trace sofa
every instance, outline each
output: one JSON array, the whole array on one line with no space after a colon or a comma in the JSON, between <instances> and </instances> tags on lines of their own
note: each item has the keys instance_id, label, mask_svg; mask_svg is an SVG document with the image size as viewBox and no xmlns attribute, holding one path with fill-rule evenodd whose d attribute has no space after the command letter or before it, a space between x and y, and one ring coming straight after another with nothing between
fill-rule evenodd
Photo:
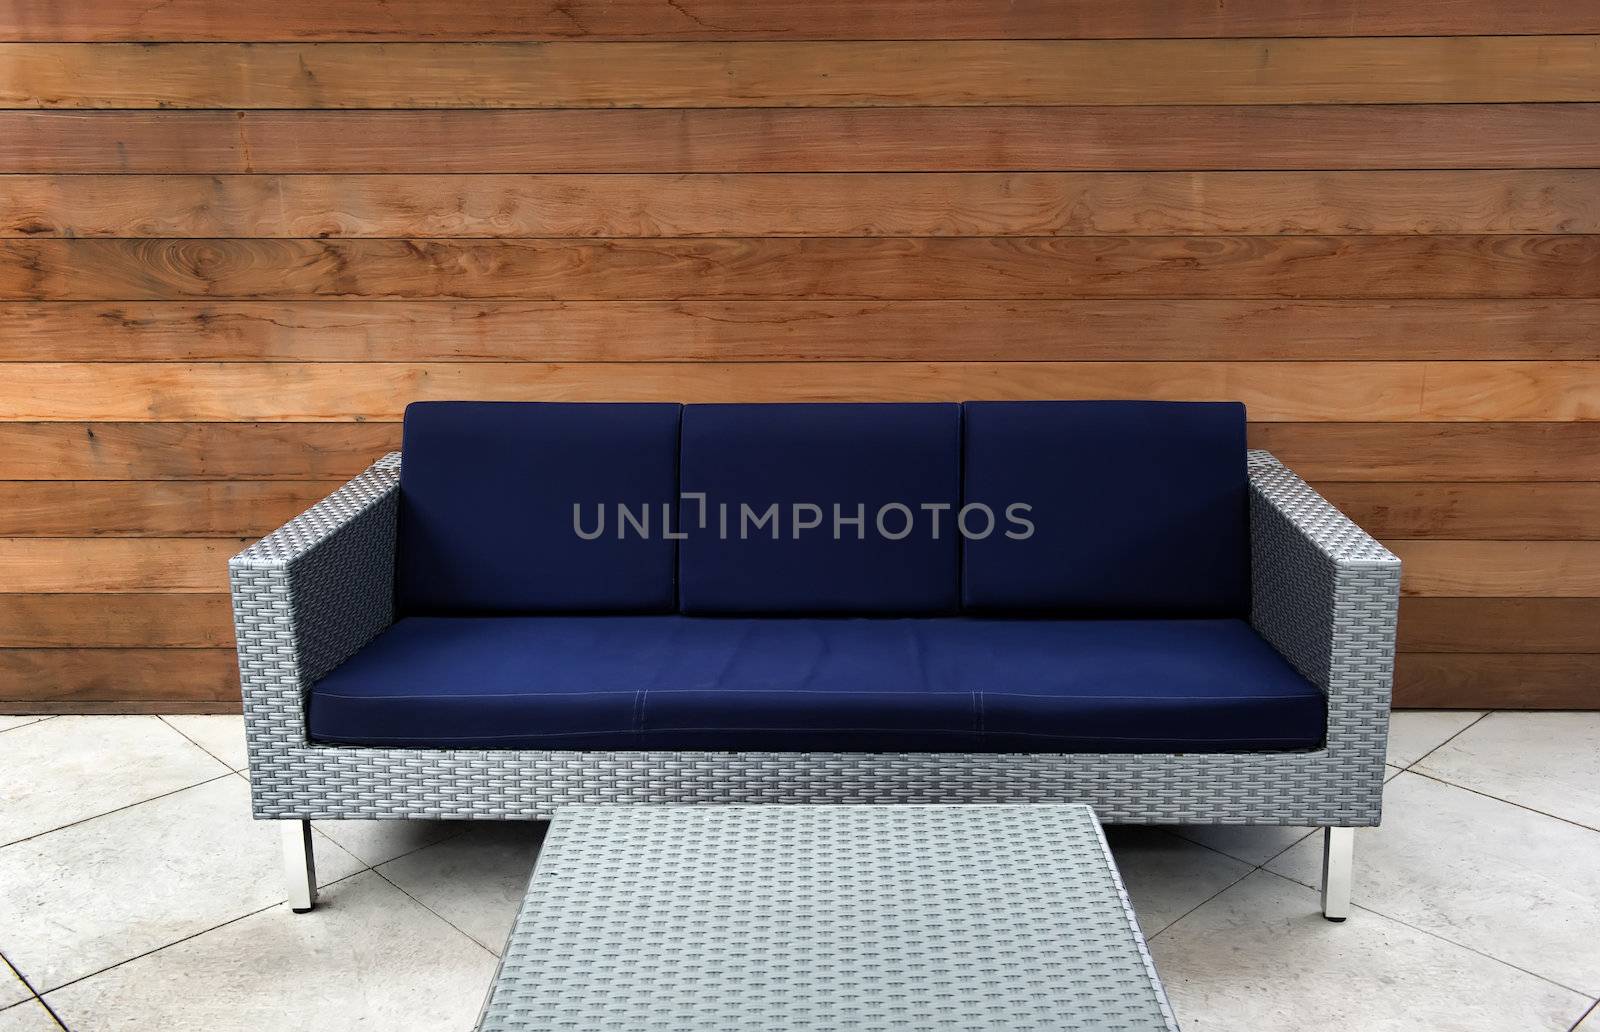
<instances>
[{"instance_id":1,"label":"sofa","mask_svg":"<svg viewBox=\"0 0 1600 1032\"><path fill-rule=\"evenodd\" d=\"M1044 401L880 404L638 404L422 402L405 409L402 448L229 561L255 817L283 822L292 907L314 905L309 820L363 818L542 819L566 803L1086 802L1107 822L1275 824L1325 827L1323 913L1335 921L1347 915L1353 828L1379 822L1400 562L1267 453L1247 450L1244 406L1232 403Z\"/></svg>"}]
</instances>

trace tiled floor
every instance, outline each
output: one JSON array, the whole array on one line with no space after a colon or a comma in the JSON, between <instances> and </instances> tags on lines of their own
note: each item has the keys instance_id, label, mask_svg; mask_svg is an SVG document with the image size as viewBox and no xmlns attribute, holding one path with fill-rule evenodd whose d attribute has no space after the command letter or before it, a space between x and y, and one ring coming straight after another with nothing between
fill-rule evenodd
<instances>
[{"instance_id":1,"label":"tiled floor","mask_svg":"<svg viewBox=\"0 0 1600 1032\"><path fill-rule=\"evenodd\" d=\"M539 843L538 824L331 821L316 826L322 902L311 915L295 916L282 905L277 835L249 819L240 721L229 717L0 717L0 957L0 1032L355 1030L465 1032L474 1021ZM1600 714L1402 713L1394 725L1384 827L1358 832L1354 915L1342 926L1324 922L1316 909L1320 840L1300 828L1112 828L1112 844L1180 1019L1187 1030L1476 1030L1600 1032Z\"/></svg>"}]
</instances>

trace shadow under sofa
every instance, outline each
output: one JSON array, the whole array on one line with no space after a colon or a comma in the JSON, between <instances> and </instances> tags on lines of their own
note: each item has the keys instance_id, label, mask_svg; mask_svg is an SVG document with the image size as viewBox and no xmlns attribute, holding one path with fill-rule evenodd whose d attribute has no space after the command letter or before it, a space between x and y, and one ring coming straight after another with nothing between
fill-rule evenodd
<instances>
[{"instance_id":1,"label":"shadow under sofa","mask_svg":"<svg viewBox=\"0 0 1600 1032\"><path fill-rule=\"evenodd\" d=\"M1042 402L693 405L436 402L407 408L402 455L392 455L231 561L255 816L284 821L294 906L313 905L306 820L346 818L544 818L565 802L1085 802L1106 822L1287 824L1326 827L1324 914L1346 915L1352 828L1379 821L1400 563L1268 454L1246 451L1244 408L1234 403Z\"/></svg>"}]
</instances>

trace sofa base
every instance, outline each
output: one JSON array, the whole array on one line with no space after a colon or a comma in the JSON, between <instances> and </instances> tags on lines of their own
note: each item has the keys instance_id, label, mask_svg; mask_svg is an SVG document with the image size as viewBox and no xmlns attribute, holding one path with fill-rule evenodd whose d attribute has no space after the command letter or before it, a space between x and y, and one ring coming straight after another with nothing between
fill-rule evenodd
<instances>
[{"instance_id":1,"label":"sofa base","mask_svg":"<svg viewBox=\"0 0 1600 1032\"><path fill-rule=\"evenodd\" d=\"M560 805L607 803L1085 803L1106 823L1264 824L1351 827L1376 825L1380 819L1384 739L1379 735L1355 748L1278 753L1181 754L763 753L685 752L567 752L383 749L309 745L276 746L257 737L250 759L254 816L263 819L548 819Z\"/></svg>"}]
</instances>

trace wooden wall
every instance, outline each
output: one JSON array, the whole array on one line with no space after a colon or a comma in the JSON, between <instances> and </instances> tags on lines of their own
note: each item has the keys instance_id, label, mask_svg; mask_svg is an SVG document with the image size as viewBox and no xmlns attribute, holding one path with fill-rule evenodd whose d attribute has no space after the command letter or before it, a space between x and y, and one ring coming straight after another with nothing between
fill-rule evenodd
<instances>
[{"instance_id":1,"label":"wooden wall","mask_svg":"<svg viewBox=\"0 0 1600 1032\"><path fill-rule=\"evenodd\" d=\"M0 0L0 710L174 710L237 707L223 560L397 442L401 407L412 398L683 399L1237 398L1249 403L1254 443L1275 450L1404 557L1399 705L1593 707L1600 704L1600 9L1595 0L1120 0L392 0L387 4L293 0Z\"/></svg>"}]
</instances>

